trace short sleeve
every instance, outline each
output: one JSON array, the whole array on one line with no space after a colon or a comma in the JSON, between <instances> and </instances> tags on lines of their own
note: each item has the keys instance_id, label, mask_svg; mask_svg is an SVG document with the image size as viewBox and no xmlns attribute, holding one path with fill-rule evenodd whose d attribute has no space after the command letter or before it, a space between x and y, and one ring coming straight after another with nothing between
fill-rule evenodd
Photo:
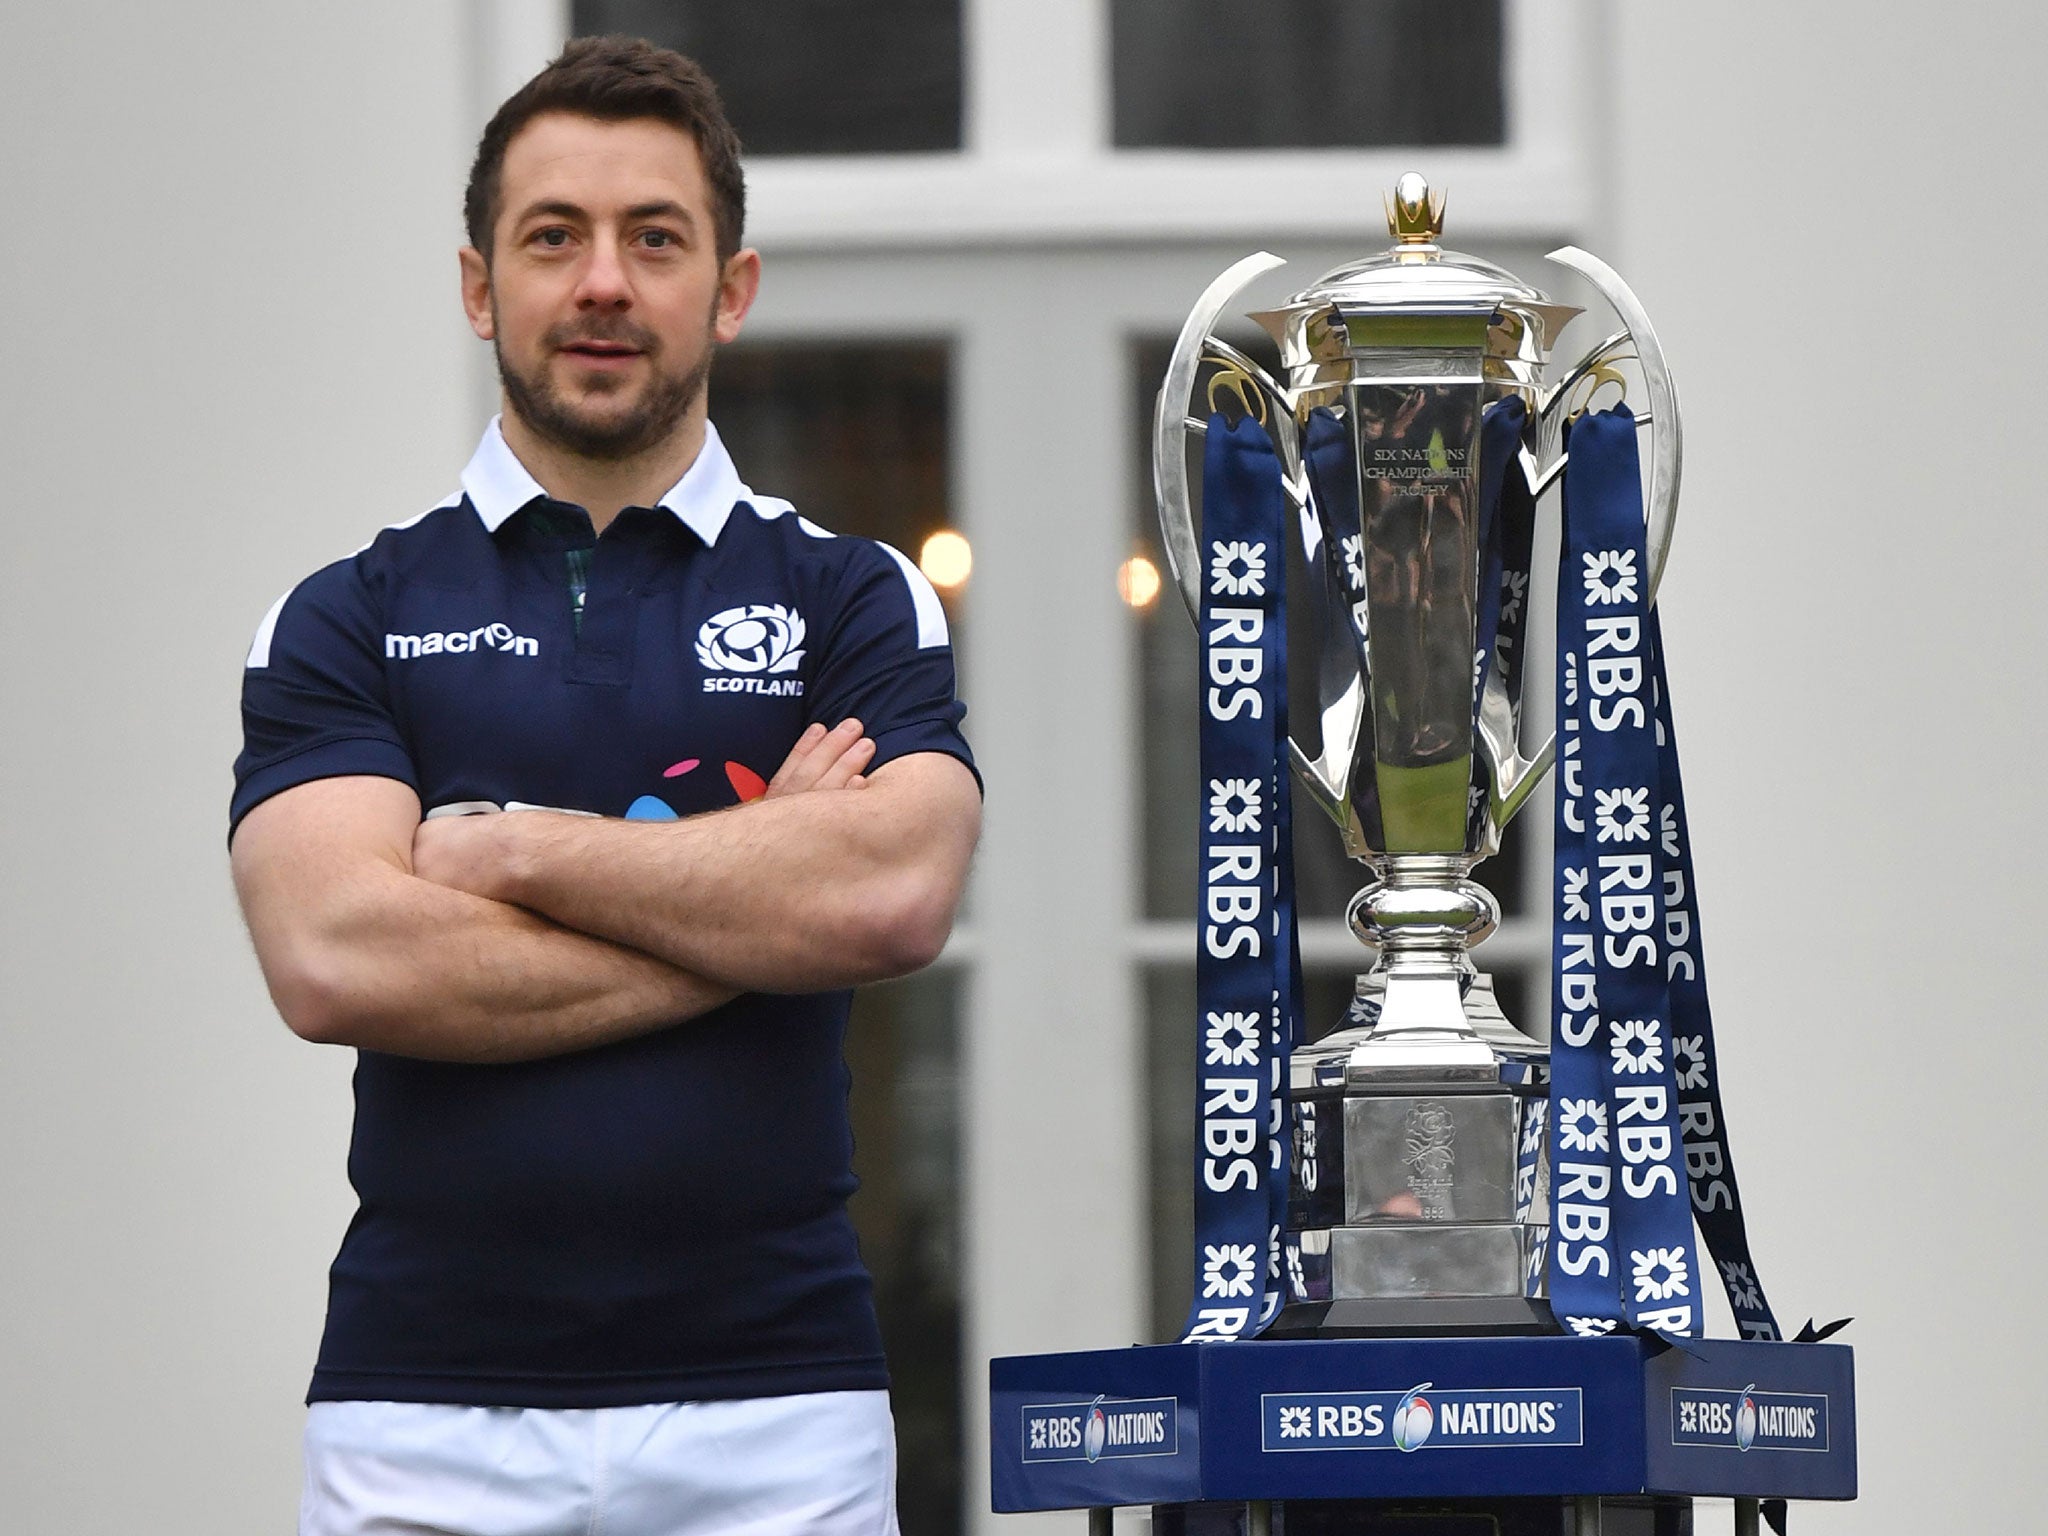
<instances>
[{"instance_id":1,"label":"short sleeve","mask_svg":"<svg viewBox=\"0 0 2048 1536\"><path fill-rule=\"evenodd\" d=\"M317 779L349 775L386 776L418 789L416 769L392 711L382 659L380 610L358 557L324 568L293 589L264 616L246 662L242 694L243 748L234 765L235 786L230 806L230 836L250 809L280 791Z\"/></svg>"},{"instance_id":2,"label":"short sleeve","mask_svg":"<svg viewBox=\"0 0 2048 1536\"><path fill-rule=\"evenodd\" d=\"M845 571L829 635L820 653L807 699L809 718L830 725L849 717L858 718L877 747L870 769L900 757L933 750L956 757L981 779L960 726L966 710L956 697L954 662L946 616L936 591L913 563L889 545L860 540L857 557Z\"/></svg>"}]
</instances>

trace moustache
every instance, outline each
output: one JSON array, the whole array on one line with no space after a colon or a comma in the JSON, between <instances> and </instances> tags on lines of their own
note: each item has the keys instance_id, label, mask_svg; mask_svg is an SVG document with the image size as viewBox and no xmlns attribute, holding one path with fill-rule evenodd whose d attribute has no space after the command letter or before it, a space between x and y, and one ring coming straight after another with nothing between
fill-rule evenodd
<instances>
[{"instance_id":1,"label":"moustache","mask_svg":"<svg viewBox=\"0 0 2048 1536\"><path fill-rule=\"evenodd\" d=\"M543 343L553 351L583 343L604 343L626 346L650 355L659 349L659 339L653 332L628 320L621 318L609 321L566 323L552 327L544 334Z\"/></svg>"}]
</instances>

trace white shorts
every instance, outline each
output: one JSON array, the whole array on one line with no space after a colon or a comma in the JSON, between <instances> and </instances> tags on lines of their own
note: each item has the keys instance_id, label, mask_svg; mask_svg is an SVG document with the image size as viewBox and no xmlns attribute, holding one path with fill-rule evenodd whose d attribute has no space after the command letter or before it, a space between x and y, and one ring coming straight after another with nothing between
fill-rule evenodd
<instances>
[{"instance_id":1,"label":"white shorts","mask_svg":"<svg viewBox=\"0 0 2048 1536\"><path fill-rule=\"evenodd\" d=\"M315 1403L307 1414L300 1536L896 1536L894 1432L886 1391L862 1391L598 1409L547 1410L360 1401Z\"/></svg>"}]
</instances>

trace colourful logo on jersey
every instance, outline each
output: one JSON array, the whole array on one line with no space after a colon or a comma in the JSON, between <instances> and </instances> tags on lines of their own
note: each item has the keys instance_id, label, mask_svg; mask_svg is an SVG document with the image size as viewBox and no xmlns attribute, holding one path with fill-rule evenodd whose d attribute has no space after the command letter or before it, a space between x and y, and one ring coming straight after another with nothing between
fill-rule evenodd
<instances>
[{"instance_id":1,"label":"colourful logo on jersey","mask_svg":"<svg viewBox=\"0 0 2048 1536\"><path fill-rule=\"evenodd\" d=\"M742 804L763 798L767 792L767 783L759 774L744 764L729 760L724 763L725 776ZM649 821L669 821L681 819L679 813L663 799L653 795L642 795L633 801L625 813L625 819ZM663 771L663 778L670 779L681 777L701 766L701 759L689 758L674 763Z\"/></svg>"}]
</instances>

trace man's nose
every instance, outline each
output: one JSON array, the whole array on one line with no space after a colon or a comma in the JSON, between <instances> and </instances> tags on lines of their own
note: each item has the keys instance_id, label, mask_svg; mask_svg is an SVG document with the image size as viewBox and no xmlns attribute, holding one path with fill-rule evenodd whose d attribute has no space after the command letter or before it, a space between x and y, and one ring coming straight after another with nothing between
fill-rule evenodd
<instances>
[{"instance_id":1,"label":"man's nose","mask_svg":"<svg viewBox=\"0 0 2048 1536\"><path fill-rule=\"evenodd\" d=\"M622 308L630 304L632 296L626 267L615 244L608 240L597 240L581 275L576 296L579 305L587 307Z\"/></svg>"}]
</instances>

